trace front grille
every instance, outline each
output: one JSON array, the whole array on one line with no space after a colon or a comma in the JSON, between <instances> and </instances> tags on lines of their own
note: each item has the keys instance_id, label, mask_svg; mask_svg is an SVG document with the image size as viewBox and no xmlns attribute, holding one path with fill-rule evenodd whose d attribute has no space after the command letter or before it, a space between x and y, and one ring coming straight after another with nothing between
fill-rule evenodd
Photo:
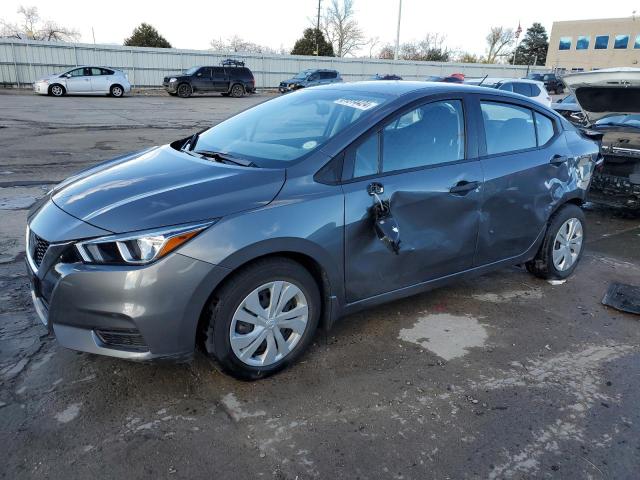
<instances>
[{"instance_id":1,"label":"front grille","mask_svg":"<svg viewBox=\"0 0 640 480\"><path fill-rule=\"evenodd\" d=\"M137 329L129 329L125 330L95 330L96 334L103 344L107 347L131 350L136 350L147 351L148 347L145 343L143 337Z\"/></svg>"},{"instance_id":2,"label":"front grille","mask_svg":"<svg viewBox=\"0 0 640 480\"><path fill-rule=\"evenodd\" d=\"M43 239L36 234L32 233L31 243L32 241L31 250L32 260L37 267L40 267L43 259L51 243Z\"/></svg>"}]
</instances>

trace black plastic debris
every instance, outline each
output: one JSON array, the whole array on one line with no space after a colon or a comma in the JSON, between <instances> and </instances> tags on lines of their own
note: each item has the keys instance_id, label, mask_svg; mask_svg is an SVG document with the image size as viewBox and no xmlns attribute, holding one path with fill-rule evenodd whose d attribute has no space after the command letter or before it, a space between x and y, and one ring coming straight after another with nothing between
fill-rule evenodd
<instances>
[{"instance_id":1,"label":"black plastic debris","mask_svg":"<svg viewBox=\"0 0 640 480\"><path fill-rule=\"evenodd\" d=\"M616 283L612 283L602 300L603 304L624 312L640 315L640 287L626 284Z\"/></svg>"}]
</instances>

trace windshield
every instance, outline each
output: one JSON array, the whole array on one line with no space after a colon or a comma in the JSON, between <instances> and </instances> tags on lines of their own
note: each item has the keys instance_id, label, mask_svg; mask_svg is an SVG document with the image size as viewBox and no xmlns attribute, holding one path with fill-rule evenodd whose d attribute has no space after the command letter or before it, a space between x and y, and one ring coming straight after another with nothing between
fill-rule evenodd
<instances>
[{"instance_id":1,"label":"windshield","mask_svg":"<svg viewBox=\"0 0 640 480\"><path fill-rule=\"evenodd\" d=\"M296 79L305 79L308 75L310 71L309 70L305 70L296 74L293 78Z\"/></svg>"},{"instance_id":2,"label":"windshield","mask_svg":"<svg viewBox=\"0 0 640 480\"><path fill-rule=\"evenodd\" d=\"M541 74L530 74L525 78L533 80L541 80L543 79L543 75Z\"/></svg>"},{"instance_id":3,"label":"windshield","mask_svg":"<svg viewBox=\"0 0 640 480\"><path fill-rule=\"evenodd\" d=\"M200 135L197 142L196 150L204 150L217 152L250 160L260 167L276 167L287 166L282 164L297 160L315 150L327 141L358 120L367 116L374 110L387 101L389 97L378 94L340 90L307 89L273 99L243 112L213 127Z\"/></svg>"},{"instance_id":4,"label":"windshield","mask_svg":"<svg viewBox=\"0 0 640 480\"><path fill-rule=\"evenodd\" d=\"M627 126L636 128L640 128L640 114L615 114L602 118L595 122L595 125L602 126L610 125L613 126Z\"/></svg>"},{"instance_id":5,"label":"windshield","mask_svg":"<svg viewBox=\"0 0 640 480\"><path fill-rule=\"evenodd\" d=\"M198 66L194 66L196 67L192 67L187 70L184 71L184 74L187 75L191 75L195 73L200 67Z\"/></svg>"},{"instance_id":6,"label":"windshield","mask_svg":"<svg viewBox=\"0 0 640 480\"><path fill-rule=\"evenodd\" d=\"M569 95L563 99L562 102L562 103L569 104L575 104L577 103L576 99L574 95Z\"/></svg>"}]
</instances>

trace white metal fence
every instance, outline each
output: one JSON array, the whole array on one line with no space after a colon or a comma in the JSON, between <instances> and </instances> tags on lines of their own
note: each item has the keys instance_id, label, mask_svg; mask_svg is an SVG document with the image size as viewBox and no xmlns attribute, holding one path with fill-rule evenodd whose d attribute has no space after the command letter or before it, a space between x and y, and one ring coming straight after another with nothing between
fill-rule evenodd
<instances>
[{"instance_id":1,"label":"white metal fence","mask_svg":"<svg viewBox=\"0 0 640 480\"><path fill-rule=\"evenodd\" d=\"M183 70L195 65L218 65L221 60L230 57L245 61L254 74L257 88L276 87L283 80L302 70L310 68L330 68L338 70L346 81L363 80L377 73L383 74L390 73L399 75L408 80L421 80L430 75L448 75L461 72L467 76L478 77L488 75L492 77L523 77L527 72L527 66L446 63L442 62L419 62L353 58L342 58L284 55L272 55L214 52L203 50L186 50L54 42L0 39L0 85L28 86L40 77L80 65L93 65L108 66L123 70L135 87L156 87L161 85L164 76ZM532 70L542 70L544 67L532 67Z\"/></svg>"}]
</instances>

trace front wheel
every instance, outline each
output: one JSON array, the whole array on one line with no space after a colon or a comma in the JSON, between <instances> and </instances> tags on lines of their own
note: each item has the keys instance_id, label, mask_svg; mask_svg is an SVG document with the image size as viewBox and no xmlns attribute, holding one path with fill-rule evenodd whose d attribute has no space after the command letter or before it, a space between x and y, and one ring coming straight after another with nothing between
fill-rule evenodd
<instances>
[{"instance_id":1,"label":"front wheel","mask_svg":"<svg viewBox=\"0 0 640 480\"><path fill-rule=\"evenodd\" d=\"M567 204L560 209L551 219L542 245L535 258L526 264L528 271L541 278L548 279L566 279L573 273L582 255L586 230L584 213L577 205Z\"/></svg>"},{"instance_id":2,"label":"front wheel","mask_svg":"<svg viewBox=\"0 0 640 480\"><path fill-rule=\"evenodd\" d=\"M64 87L58 84L54 84L49 88L49 92L52 96L59 97L64 95L65 91Z\"/></svg>"},{"instance_id":3,"label":"front wheel","mask_svg":"<svg viewBox=\"0 0 640 480\"><path fill-rule=\"evenodd\" d=\"M260 260L235 274L223 286L212 301L205 342L206 349L219 363L226 372L239 379L254 380L273 374L295 361L306 348L313 338L320 318L321 303L319 290L313 276L301 265L284 257Z\"/></svg>"},{"instance_id":4,"label":"front wheel","mask_svg":"<svg viewBox=\"0 0 640 480\"><path fill-rule=\"evenodd\" d=\"M190 97L192 93L192 89L190 85L186 83L184 83L179 85L177 91L177 95L182 98L186 98Z\"/></svg>"}]
</instances>

